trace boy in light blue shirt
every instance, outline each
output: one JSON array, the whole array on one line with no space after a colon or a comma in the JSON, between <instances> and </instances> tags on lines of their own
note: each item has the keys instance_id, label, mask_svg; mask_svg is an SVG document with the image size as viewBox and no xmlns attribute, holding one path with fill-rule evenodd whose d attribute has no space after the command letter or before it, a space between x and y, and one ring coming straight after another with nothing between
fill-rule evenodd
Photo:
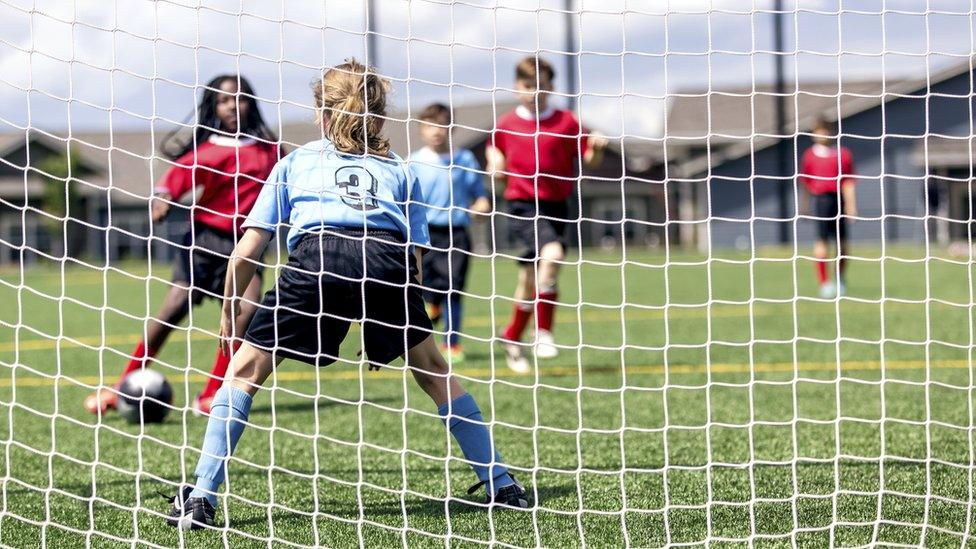
<instances>
[{"instance_id":1,"label":"boy in light blue shirt","mask_svg":"<svg viewBox=\"0 0 976 549\"><path fill-rule=\"evenodd\" d=\"M466 149L451 150L449 140L449 134L452 117L451 110L443 104L435 103L425 108L419 116L421 122L420 135L426 146L410 154L411 168L419 180L427 209L431 247L423 256L424 297L429 315L435 324L441 318L445 319L446 342L442 347L456 363L464 359L460 338L462 318L462 296L466 283L471 245L468 230L472 213L484 215L491 211L491 203L486 192L482 169L471 151Z\"/></svg>"}]
</instances>

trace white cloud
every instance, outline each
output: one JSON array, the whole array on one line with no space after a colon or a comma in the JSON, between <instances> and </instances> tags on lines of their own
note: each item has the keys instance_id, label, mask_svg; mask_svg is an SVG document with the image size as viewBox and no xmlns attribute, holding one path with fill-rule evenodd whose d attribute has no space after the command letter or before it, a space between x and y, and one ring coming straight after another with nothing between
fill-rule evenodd
<instances>
[{"instance_id":1,"label":"white cloud","mask_svg":"<svg viewBox=\"0 0 976 549\"><path fill-rule=\"evenodd\" d=\"M265 109L291 119L308 116L309 83L322 68L363 52L363 0L335 2L300 0L99 0L47 0L36 5L25 0L0 0L0 117L21 125L29 118L37 126L62 127L68 122L64 105L45 96L70 97L95 104L94 109L72 104L70 122L78 128L106 125L110 113L116 126L138 123L122 111L179 120L192 109L192 88L218 73L240 70L250 78L267 102ZM678 90L742 84L770 80L770 56L755 51L770 49L768 12L773 0L578 0L585 14L582 28L584 94L628 94L632 99L586 95L582 104L604 124L603 132L653 135L660 130L660 107L664 95ZM564 47L563 0L463 0L451 4L445 0L377 0L380 70L399 80L395 99L400 107L437 99L464 102L489 100L491 89L511 87L513 63L526 52L541 48L564 71L559 53ZM940 19L907 15L886 24L887 49L919 48L919 28L929 27L931 49L944 43L972 49L969 33ZM804 13L786 25L790 34L795 26L805 36L824 36L823 50L837 50L840 39L849 51L878 49L877 32L832 34L824 30L837 27L835 16ZM834 78L837 64L800 61L803 78ZM839 0L795 0L786 6L829 13L838 9ZM913 59L893 56L885 61L889 70L918 71ZM874 0L844 0L844 9L878 9ZM945 0L939 9L969 11L966 0ZM765 15L735 16L720 10L767 11ZM909 0L891 0L888 8L911 9ZM731 54L717 54L709 49L733 50ZM680 16L711 10L710 15ZM25 112L29 91L32 112ZM858 68L862 72L864 63L845 63Z\"/></svg>"}]
</instances>

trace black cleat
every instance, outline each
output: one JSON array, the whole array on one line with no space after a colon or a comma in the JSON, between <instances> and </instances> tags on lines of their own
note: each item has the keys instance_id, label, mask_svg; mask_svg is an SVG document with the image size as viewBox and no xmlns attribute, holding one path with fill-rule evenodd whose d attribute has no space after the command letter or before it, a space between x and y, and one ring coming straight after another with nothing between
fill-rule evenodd
<instances>
[{"instance_id":1,"label":"black cleat","mask_svg":"<svg viewBox=\"0 0 976 549\"><path fill-rule=\"evenodd\" d=\"M529 500L525 490L511 473L507 473L514 483L511 485L501 488L492 496L486 496L486 503L491 506L499 506L522 509L529 508ZM482 481L468 489L468 494L472 494L485 485L488 481Z\"/></svg>"},{"instance_id":2,"label":"black cleat","mask_svg":"<svg viewBox=\"0 0 976 549\"><path fill-rule=\"evenodd\" d=\"M188 496L194 487L190 486L183 486L176 496L167 498L172 507L167 518L167 524L182 530L188 530L215 527L215 509L206 498Z\"/></svg>"}]
</instances>

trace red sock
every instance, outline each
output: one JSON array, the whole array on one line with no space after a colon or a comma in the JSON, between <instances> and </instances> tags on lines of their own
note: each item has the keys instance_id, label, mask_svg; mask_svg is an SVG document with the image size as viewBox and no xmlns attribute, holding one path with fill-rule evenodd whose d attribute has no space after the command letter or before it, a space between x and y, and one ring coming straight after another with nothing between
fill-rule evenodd
<instances>
[{"instance_id":1,"label":"red sock","mask_svg":"<svg viewBox=\"0 0 976 549\"><path fill-rule=\"evenodd\" d=\"M541 292L537 295L536 310L538 325L539 330L551 331L554 322L555 304L558 298L558 291L554 290Z\"/></svg>"},{"instance_id":2,"label":"red sock","mask_svg":"<svg viewBox=\"0 0 976 549\"><path fill-rule=\"evenodd\" d=\"M206 385L199 395L199 398L204 398L213 397L217 391L222 385L231 360L231 355L227 355L223 354L220 348L218 348L213 366ZM233 346L233 352L235 352L240 348L241 342L235 342Z\"/></svg>"},{"instance_id":3,"label":"red sock","mask_svg":"<svg viewBox=\"0 0 976 549\"><path fill-rule=\"evenodd\" d=\"M140 341L130 356L130 359L119 379L119 383L129 374L138 369L142 368L145 362L148 362L148 359L153 357L157 354L157 350L152 348L147 348L144 341Z\"/></svg>"},{"instance_id":4,"label":"red sock","mask_svg":"<svg viewBox=\"0 0 976 549\"><path fill-rule=\"evenodd\" d=\"M821 285L826 283L828 281L827 266L827 261L816 261L816 265L818 276L819 282Z\"/></svg>"},{"instance_id":5,"label":"red sock","mask_svg":"<svg viewBox=\"0 0 976 549\"><path fill-rule=\"evenodd\" d=\"M516 303L514 307L512 320L508 326L503 332L502 336L506 339L514 341L520 341L523 333L533 312L533 308L531 303Z\"/></svg>"}]
</instances>

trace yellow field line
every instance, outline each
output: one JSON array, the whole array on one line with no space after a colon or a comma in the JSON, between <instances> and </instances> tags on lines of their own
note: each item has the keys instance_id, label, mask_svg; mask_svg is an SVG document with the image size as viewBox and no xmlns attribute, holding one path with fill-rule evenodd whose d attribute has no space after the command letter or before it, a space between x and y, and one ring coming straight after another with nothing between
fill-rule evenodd
<instances>
[{"instance_id":1,"label":"yellow field line","mask_svg":"<svg viewBox=\"0 0 976 549\"><path fill-rule=\"evenodd\" d=\"M710 365L637 365L624 367L627 375L680 375L712 373L716 374L739 373L770 373L832 371L866 371L923 369L927 367L949 369L966 369L970 367L970 360L935 360L928 362L921 360L890 360L885 362L877 361L845 361L839 366L832 362L772 362L751 364L745 363L714 363ZM388 368L380 371L363 373L358 369L341 369L317 370L310 367L299 371L277 371L274 376L278 381L295 382L358 380L361 376L370 379L399 379L406 373L400 368ZM493 370L489 368L462 368L454 368L454 374L471 378L513 378L532 379L533 374L517 374L504 368ZM57 378L28 373L18 375L14 378L0 378L0 387L41 387L54 385ZM578 368L566 366L543 366L539 377L575 377L581 374ZM62 376L63 383L97 386L103 381L99 376ZM603 373L620 373L620 367L583 367L582 376ZM178 377L194 383L202 383L209 378L200 374L190 374Z\"/></svg>"},{"instance_id":2,"label":"yellow field line","mask_svg":"<svg viewBox=\"0 0 976 549\"><path fill-rule=\"evenodd\" d=\"M749 305L713 305L710 311L705 311L706 306L679 307L666 311L660 310L630 309L625 312L619 311L592 311L581 313L581 320L588 322L617 322L621 320L621 313L625 315L628 322L668 318L677 319L733 318L738 317L783 316L782 307L790 307L789 302L778 306L765 305L761 306L752 306L752 311L748 310ZM17 350L24 351L52 350L58 347L58 338L38 338L34 339L22 339L18 342L0 342L0 352ZM103 344L103 338L99 336L84 336L60 340L60 348L76 348L84 346L99 346ZM136 343L142 338L141 333L104 335L104 346ZM483 315L466 318L464 323L469 327L489 327L494 325L498 319ZM197 328L193 328L189 336L190 340L205 340L213 337ZM825 313L833 316L835 312L832 304L824 303L831 309ZM569 325L574 323L571 316L564 324ZM815 314L808 311L802 314L808 316Z\"/></svg>"}]
</instances>

